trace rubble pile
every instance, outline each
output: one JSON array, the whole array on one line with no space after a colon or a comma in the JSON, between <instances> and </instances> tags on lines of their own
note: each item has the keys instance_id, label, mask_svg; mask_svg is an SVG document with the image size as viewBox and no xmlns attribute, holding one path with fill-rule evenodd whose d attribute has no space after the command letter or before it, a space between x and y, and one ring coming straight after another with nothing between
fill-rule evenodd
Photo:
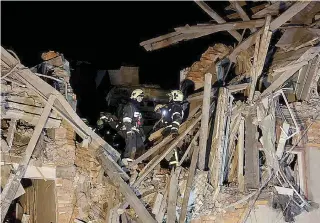
<instances>
[{"instance_id":1,"label":"rubble pile","mask_svg":"<svg viewBox=\"0 0 320 223\"><path fill-rule=\"evenodd\" d=\"M222 31L230 33L237 42L233 48L216 42L204 52L199 60L181 72L182 80L187 79L195 83L197 93L188 96L187 100L190 104L189 117L180 127L178 136L162 137L161 129L148 136L152 146L131 162L122 165L120 153L110 146L78 117L73 108L74 102L68 97L74 93L60 90L70 86L57 87L45 77L61 78L68 84L69 74L61 71L68 71L68 63L60 54L49 52L43 55L44 64L52 73L45 72L42 76L37 75L38 68L29 69L21 65L16 55L2 48L1 119L1 159L3 165L15 164L3 185L1 205L6 214L10 202L14 199L22 178L29 168L36 167L41 172L46 165L53 169L56 188L58 222L121 222L181 222L246 222L252 210L261 205L276 209L286 222L292 222L299 214L312 211L318 207L312 200L308 188L307 149L320 147L320 108L319 85L320 70L319 21L320 3L307 1L282 4L280 9L280 2L262 3L255 7L254 15L250 18L238 2L232 2L229 7L244 21L227 22L202 1L195 3L217 22L176 28L172 33L142 42L141 46L150 51L166 47L184 40L192 39ZM75 140L75 132L81 138L81 142ZM241 34L236 30L248 30Z\"/></svg>"}]
</instances>

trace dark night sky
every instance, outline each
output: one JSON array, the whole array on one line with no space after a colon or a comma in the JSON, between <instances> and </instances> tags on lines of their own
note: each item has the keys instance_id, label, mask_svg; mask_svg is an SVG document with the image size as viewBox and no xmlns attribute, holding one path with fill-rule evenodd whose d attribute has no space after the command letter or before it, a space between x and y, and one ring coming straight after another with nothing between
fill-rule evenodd
<instances>
[{"instance_id":1,"label":"dark night sky","mask_svg":"<svg viewBox=\"0 0 320 223\"><path fill-rule=\"evenodd\" d=\"M85 60L91 62L99 69L117 69L122 65L134 65L140 67L140 82L158 84L165 88L177 88L180 70L191 65L194 61L198 60L207 47L217 42L231 43L235 40L227 33L220 33L182 43L152 52L147 52L138 44L142 41L173 31L173 28L187 24L191 25L210 21L210 17L203 12L193 1L186 2L1 2L1 29L2 33L1 40L1 46L14 50L26 66L32 66L40 63L40 56L43 51L52 50L62 52L68 60ZM209 5L222 15L224 14L223 9L227 2L208 2Z\"/></svg>"}]
</instances>

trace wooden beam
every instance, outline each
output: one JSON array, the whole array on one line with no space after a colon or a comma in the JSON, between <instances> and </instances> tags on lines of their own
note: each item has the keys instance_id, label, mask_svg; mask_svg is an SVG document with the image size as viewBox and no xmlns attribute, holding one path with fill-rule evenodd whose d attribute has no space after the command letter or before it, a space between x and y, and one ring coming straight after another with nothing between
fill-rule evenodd
<instances>
[{"instance_id":1,"label":"wooden beam","mask_svg":"<svg viewBox=\"0 0 320 223\"><path fill-rule=\"evenodd\" d=\"M188 180L187 178L186 188L184 192L184 195L182 203L180 216L179 221L179 223L184 223L186 220L187 208L191 190L192 188L192 184L194 177L196 169L197 162L200 149L200 147L199 146L195 146L192 157L191 162L189 169Z\"/></svg>"},{"instance_id":2,"label":"wooden beam","mask_svg":"<svg viewBox=\"0 0 320 223\"><path fill-rule=\"evenodd\" d=\"M281 11L286 9L292 5L294 3L290 2L285 2L283 1L279 2L281 1L277 2L276 2L271 5L268 6L252 15L252 18L256 19L259 18L263 18L267 16L268 14L274 16L274 15L278 15L280 12Z\"/></svg>"},{"instance_id":3,"label":"wooden beam","mask_svg":"<svg viewBox=\"0 0 320 223\"><path fill-rule=\"evenodd\" d=\"M25 155L22 159L21 163L20 163L18 168L14 174L10 174L8 182L3 190L1 194L1 222L3 222L10 205L15 196L20 184L20 182L23 177L25 173L30 159L42 131L48 118L51 111L53 105L56 99L56 95L50 95L48 102L43 111L35 128L32 136L25 151Z\"/></svg>"},{"instance_id":4,"label":"wooden beam","mask_svg":"<svg viewBox=\"0 0 320 223\"><path fill-rule=\"evenodd\" d=\"M303 9L311 2L309 1L304 1L302 2L297 2L288 9L278 17L271 22L270 25L270 30L273 31L277 29L286 22ZM262 34L263 30L259 29L258 31L251 35L245 40L238 45L229 56L229 59L233 62L235 62L237 56L241 51L246 50L255 43L255 40L257 36Z\"/></svg>"},{"instance_id":5,"label":"wooden beam","mask_svg":"<svg viewBox=\"0 0 320 223\"><path fill-rule=\"evenodd\" d=\"M237 145L238 149L238 178L237 176L238 183L238 187L239 191L243 192L244 190L244 119L245 118L241 117L240 126L239 125L238 143Z\"/></svg>"},{"instance_id":6,"label":"wooden beam","mask_svg":"<svg viewBox=\"0 0 320 223\"><path fill-rule=\"evenodd\" d=\"M213 10L205 3L202 1L195 1L195 3L213 19L217 22L220 23L225 23L226 21ZM240 34L236 31L227 31L238 41L240 41L242 39L241 34Z\"/></svg>"},{"instance_id":7,"label":"wooden beam","mask_svg":"<svg viewBox=\"0 0 320 223\"><path fill-rule=\"evenodd\" d=\"M182 170L179 168L174 171L172 168L171 175L169 190L168 202L167 215L167 222L170 223L175 223L176 221L176 208L177 198L178 186L178 182L179 170Z\"/></svg>"},{"instance_id":8,"label":"wooden beam","mask_svg":"<svg viewBox=\"0 0 320 223\"><path fill-rule=\"evenodd\" d=\"M200 140L199 144L200 150L199 155L198 166L200 170L205 170L206 160L206 153L208 134L209 124L209 120L210 100L211 84L212 74L210 73L206 73L205 76L204 89L204 93L202 109L202 114L200 132Z\"/></svg>"},{"instance_id":9,"label":"wooden beam","mask_svg":"<svg viewBox=\"0 0 320 223\"><path fill-rule=\"evenodd\" d=\"M219 24L213 24L215 25L209 24L200 25L188 26L179 27L175 28L176 33L177 32L186 33L193 33L202 32L208 34L210 34L222 31L228 31L233 30L250 28L255 27L261 27L265 24L265 20L261 19L257 20L252 20L240 22L231 22Z\"/></svg>"},{"instance_id":10,"label":"wooden beam","mask_svg":"<svg viewBox=\"0 0 320 223\"><path fill-rule=\"evenodd\" d=\"M110 165L110 162L106 157L103 151L97 154L97 158L100 162L103 168L112 181L117 185L119 185L119 189L121 193L125 196L127 201L132 207L135 211L141 221L144 222L156 223L155 219L154 219L144 206L140 200L138 199L136 195L127 183L124 182L124 181L116 171L115 173L113 169Z\"/></svg>"},{"instance_id":11,"label":"wooden beam","mask_svg":"<svg viewBox=\"0 0 320 223\"><path fill-rule=\"evenodd\" d=\"M258 127L253 124L253 118L252 113L246 117L245 122L245 173L244 177L245 181L245 187L248 189L255 189L259 188L260 183L259 176L259 152L257 146L257 140L256 136L257 132L257 128Z\"/></svg>"},{"instance_id":12,"label":"wooden beam","mask_svg":"<svg viewBox=\"0 0 320 223\"><path fill-rule=\"evenodd\" d=\"M233 5L233 6L239 14L242 20L245 21L250 21L250 19L239 3L240 2L234 1L230 1L230 4ZM255 32L256 30L256 28L250 28L251 32Z\"/></svg>"},{"instance_id":13,"label":"wooden beam","mask_svg":"<svg viewBox=\"0 0 320 223\"><path fill-rule=\"evenodd\" d=\"M182 41L198 38L212 34L217 32L226 31L230 31L239 29L243 29L255 27L262 27L264 23L264 20L252 20L250 21L225 23L213 25L209 24L203 25L188 26L180 27L175 28L175 32L174 32L154 38L141 42L140 45L144 47L148 51L156 50L162 48L175 44Z\"/></svg>"}]
</instances>

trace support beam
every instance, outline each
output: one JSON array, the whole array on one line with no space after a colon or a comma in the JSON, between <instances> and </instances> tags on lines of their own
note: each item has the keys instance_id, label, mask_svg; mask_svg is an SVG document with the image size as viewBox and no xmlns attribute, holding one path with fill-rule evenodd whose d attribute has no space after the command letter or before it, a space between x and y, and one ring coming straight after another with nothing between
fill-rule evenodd
<instances>
[{"instance_id":1,"label":"support beam","mask_svg":"<svg viewBox=\"0 0 320 223\"><path fill-rule=\"evenodd\" d=\"M204 171L206 167L206 153L207 143L209 128L209 115L210 103L211 83L212 75L211 73L207 73L206 75L205 73L204 93L202 111L201 125L200 132L200 137L199 148L200 146L199 160L198 165L199 169Z\"/></svg>"},{"instance_id":2,"label":"support beam","mask_svg":"<svg viewBox=\"0 0 320 223\"><path fill-rule=\"evenodd\" d=\"M10 205L15 196L20 184L21 180L25 174L29 161L42 131L49 116L53 105L56 99L56 95L50 95L48 102L43 111L35 128L32 136L30 140L26 149L25 155L20 163L18 168L15 173L10 175L7 184L3 190L1 194L1 222L3 222Z\"/></svg>"},{"instance_id":3,"label":"support beam","mask_svg":"<svg viewBox=\"0 0 320 223\"><path fill-rule=\"evenodd\" d=\"M270 30L273 31L277 29L282 25L289 20L307 6L310 2L311 1L304 1L302 2L297 2L293 5L291 7L270 23ZM255 40L257 36L262 34L263 30L264 29L259 29L259 30L250 36L245 40L238 45L229 56L229 58L232 62L236 62L236 58L239 53L244 50L246 50L255 43Z\"/></svg>"},{"instance_id":4,"label":"support beam","mask_svg":"<svg viewBox=\"0 0 320 223\"><path fill-rule=\"evenodd\" d=\"M244 190L244 119L245 118L241 117L240 125L239 127L238 142L237 146L238 150L238 178L237 176L238 183L238 187L239 191L243 192Z\"/></svg>"},{"instance_id":5,"label":"support beam","mask_svg":"<svg viewBox=\"0 0 320 223\"><path fill-rule=\"evenodd\" d=\"M226 21L213 10L204 2L202 1L195 1L195 3L213 19L217 22L220 23L225 23ZM236 31L227 31L238 41L240 41L242 39L241 34L240 34Z\"/></svg>"}]
</instances>

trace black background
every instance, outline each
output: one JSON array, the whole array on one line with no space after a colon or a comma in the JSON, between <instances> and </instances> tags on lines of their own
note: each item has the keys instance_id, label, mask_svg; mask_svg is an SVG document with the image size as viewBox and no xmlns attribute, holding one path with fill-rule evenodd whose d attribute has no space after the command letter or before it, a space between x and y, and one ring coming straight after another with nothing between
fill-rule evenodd
<instances>
[{"instance_id":1,"label":"black background","mask_svg":"<svg viewBox=\"0 0 320 223\"><path fill-rule=\"evenodd\" d=\"M69 61L78 60L90 61L97 69L117 69L122 65L132 65L140 67L140 83L157 84L166 89L178 88L179 71L195 62L208 47L218 42L228 44L235 42L232 36L226 32L219 33L181 43L162 49L151 52L147 52L139 43L148 39L172 32L174 27L208 22L212 20L194 1L180 2L91 2L69 2L1 2L1 45L16 52L25 66L33 66L41 62L40 56L43 51L53 50L63 53ZM222 16L226 14L222 9L229 4L228 2L208 2L206 3Z\"/></svg>"}]
</instances>

